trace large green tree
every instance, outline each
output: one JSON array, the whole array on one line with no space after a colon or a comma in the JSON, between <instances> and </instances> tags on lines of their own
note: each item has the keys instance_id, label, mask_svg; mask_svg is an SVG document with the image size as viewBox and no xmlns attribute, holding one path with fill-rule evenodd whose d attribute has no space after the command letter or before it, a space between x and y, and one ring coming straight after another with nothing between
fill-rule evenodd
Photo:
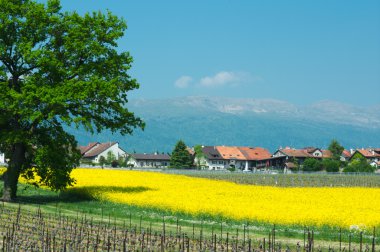
<instances>
[{"instance_id":1,"label":"large green tree","mask_svg":"<svg viewBox=\"0 0 380 252\"><path fill-rule=\"evenodd\" d=\"M100 132L105 129L110 129L112 133L118 131L122 134L130 134L135 127L144 127L144 123L126 108L128 91L138 88L138 84L127 72L131 66L132 59L128 52L119 52L117 42L124 34L126 22L108 12L104 14L100 12L87 13L82 16L75 12L61 12L60 0L50 0L45 4L30 0L0 0L0 151L4 152L9 160L9 165L3 177L4 181L3 200L10 201L16 197L18 179L20 175L31 178L38 174L38 183L48 186L55 190L60 190L75 182L70 177L70 172L79 162L80 156L75 138L64 130L64 125L81 127L90 132Z\"/></svg>"},{"instance_id":2,"label":"large green tree","mask_svg":"<svg viewBox=\"0 0 380 252\"><path fill-rule=\"evenodd\" d=\"M344 148L337 140L333 139L330 144L328 148L328 149L332 154L332 159L335 160L340 160L340 158L344 149Z\"/></svg>"},{"instance_id":3,"label":"large green tree","mask_svg":"<svg viewBox=\"0 0 380 252\"><path fill-rule=\"evenodd\" d=\"M189 152L185 143L181 140L179 140L176 144L174 149L172 152L170 162L170 166L173 168L191 168L193 165L193 159Z\"/></svg>"},{"instance_id":4,"label":"large green tree","mask_svg":"<svg viewBox=\"0 0 380 252\"><path fill-rule=\"evenodd\" d=\"M203 165L205 165L205 160L206 156L203 152L203 147L200 145L195 145L194 148L194 157L196 160L196 165L199 170L202 166Z\"/></svg>"}]
</instances>

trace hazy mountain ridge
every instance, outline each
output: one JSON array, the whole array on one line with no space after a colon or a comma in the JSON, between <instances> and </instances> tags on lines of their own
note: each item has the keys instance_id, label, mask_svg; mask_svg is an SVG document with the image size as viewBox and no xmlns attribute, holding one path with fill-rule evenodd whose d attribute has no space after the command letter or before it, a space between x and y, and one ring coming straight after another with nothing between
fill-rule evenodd
<instances>
[{"instance_id":1,"label":"hazy mountain ridge","mask_svg":"<svg viewBox=\"0 0 380 252\"><path fill-rule=\"evenodd\" d=\"M380 146L380 113L376 110L376 106L365 108L329 101L323 101L306 106L297 106L288 102L271 99L248 99L205 97L183 97L168 99L141 99L131 100L128 105L129 109L146 121L146 128L144 132L136 130L132 136L111 135L108 131L94 137L83 131L70 129L71 133L75 134L80 144L85 144L90 141L119 141L122 147L128 151L147 152L170 152L178 139L182 139L189 145L201 144L208 145L239 145L262 146L272 151L281 146L291 146L295 147L312 146L327 147L332 138L336 138L348 148L371 146Z\"/></svg>"},{"instance_id":2,"label":"hazy mountain ridge","mask_svg":"<svg viewBox=\"0 0 380 252\"><path fill-rule=\"evenodd\" d=\"M380 104L372 107L359 107L333 101L322 101L306 106L297 106L288 102L274 99L254 99L210 97L185 97L179 98L153 100L140 99L138 100L132 100L128 107L133 111L140 112L149 115L154 114L163 116L184 115L191 114L217 112L239 115L260 114L269 114L272 116L288 116L292 118L299 118L320 121L374 128L380 128ZM140 110L144 107L145 111Z\"/></svg>"}]
</instances>

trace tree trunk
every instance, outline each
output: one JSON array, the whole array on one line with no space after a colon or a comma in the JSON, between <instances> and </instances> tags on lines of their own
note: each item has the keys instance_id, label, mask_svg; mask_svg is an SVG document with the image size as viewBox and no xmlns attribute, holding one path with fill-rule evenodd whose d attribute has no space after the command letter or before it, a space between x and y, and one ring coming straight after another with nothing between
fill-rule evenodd
<instances>
[{"instance_id":1,"label":"tree trunk","mask_svg":"<svg viewBox=\"0 0 380 252\"><path fill-rule=\"evenodd\" d=\"M3 194L2 200L7 202L14 201L16 197L18 180L22 168L25 162L25 151L26 151L25 147L22 143L18 143L13 145L13 147L10 160L6 172L5 172L3 177L4 181L4 185Z\"/></svg>"}]
</instances>

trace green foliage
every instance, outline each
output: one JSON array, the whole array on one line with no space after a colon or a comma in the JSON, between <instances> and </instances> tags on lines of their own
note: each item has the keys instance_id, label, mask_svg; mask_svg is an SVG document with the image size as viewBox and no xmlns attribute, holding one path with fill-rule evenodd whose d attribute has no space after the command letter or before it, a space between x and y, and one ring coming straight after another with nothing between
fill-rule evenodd
<instances>
[{"instance_id":1,"label":"green foliage","mask_svg":"<svg viewBox=\"0 0 380 252\"><path fill-rule=\"evenodd\" d=\"M126 108L128 91L138 88L139 84L126 73L131 68L132 58L128 52L118 52L117 41L123 36L126 25L124 21L108 12L104 14L100 12L88 13L82 16L75 12L61 12L60 0L49 0L46 5L32 0L11 1L0 1L0 143L0 151L5 152L10 159L8 172L5 177L14 179L6 181L14 185L20 173L32 178L32 169L41 177L40 184L59 190L73 183L69 176L71 169L77 165L80 157L75 139L63 130L63 125L81 127L92 133L108 129L112 132L120 131L122 135L130 133L137 127L144 128L144 123ZM4 187L9 188L7 182Z\"/></svg>"},{"instance_id":2,"label":"green foliage","mask_svg":"<svg viewBox=\"0 0 380 252\"><path fill-rule=\"evenodd\" d=\"M350 159L351 161L356 160L366 160L365 158L360 152L356 151L352 156Z\"/></svg>"},{"instance_id":3,"label":"green foliage","mask_svg":"<svg viewBox=\"0 0 380 252\"><path fill-rule=\"evenodd\" d=\"M103 168L106 163L106 158L104 156L100 156L99 159L99 165Z\"/></svg>"},{"instance_id":4,"label":"green foliage","mask_svg":"<svg viewBox=\"0 0 380 252\"><path fill-rule=\"evenodd\" d=\"M338 160L329 159L325 159L322 161L322 165L324 169L328 172L339 172L340 165L340 161Z\"/></svg>"},{"instance_id":5,"label":"green foliage","mask_svg":"<svg viewBox=\"0 0 380 252\"><path fill-rule=\"evenodd\" d=\"M118 160L113 160L111 163L111 167L115 168L119 166L119 164Z\"/></svg>"},{"instance_id":6,"label":"green foliage","mask_svg":"<svg viewBox=\"0 0 380 252\"><path fill-rule=\"evenodd\" d=\"M370 165L364 157L360 154L356 155L354 155L351 159L350 163L345 168L343 171L346 172L366 172L371 173L375 171L376 169L376 168Z\"/></svg>"},{"instance_id":7,"label":"green foliage","mask_svg":"<svg viewBox=\"0 0 380 252\"><path fill-rule=\"evenodd\" d=\"M95 164L91 161L93 160L87 159L84 158L83 160L83 157L80 161L81 164L90 165L94 166Z\"/></svg>"},{"instance_id":8,"label":"green foliage","mask_svg":"<svg viewBox=\"0 0 380 252\"><path fill-rule=\"evenodd\" d=\"M116 160L116 156L112 153L114 152L108 151L107 153L106 164L110 165L112 162Z\"/></svg>"},{"instance_id":9,"label":"green foliage","mask_svg":"<svg viewBox=\"0 0 380 252\"><path fill-rule=\"evenodd\" d=\"M233 166L234 167L228 167L227 170L231 172L235 172L236 170L237 169Z\"/></svg>"},{"instance_id":10,"label":"green foliage","mask_svg":"<svg viewBox=\"0 0 380 252\"><path fill-rule=\"evenodd\" d=\"M118 159L119 168L120 167L124 168L127 167L127 159L123 157L120 156Z\"/></svg>"},{"instance_id":11,"label":"green foliage","mask_svg":"<svg viewBox=\"0 0 380 252\"><path fill-rule=\"evenodd\" d=\"M190 154L187 149L186 144L181 140L179 140L176 144L174 149L172 152L170 162L170 167L175 168L181 168L179 169L186 168L191 168L193 165L193 160Z\"/></svg>"},{"instance_id":12,"label":"green foliage","mask_svg":"<svg viewBox=\"0 0 380 252\"><path fill-rule=\"evenodd\" d=\"M334 139L333 139L330 144L328 148L329 152L330 150L332 154L332 159L336 160L340 160L341 155L344 149L344 147L340 145L338 141Z\"/></svg>"},{"instance_id":13,"label":"green foliage","mask_svg":"<svg viewBox=\"0 0 380 252\"><path fill-rule=\"evenodd\" d=\"M298 171L300 170L300 166L299 161L298 159L294 157L289 157L291 158L287 161L293 163L295 165L295 169L293 170Z\"/></svg>"},{"instance_id":14,"label":"green foliage","mask_svg":"<svg viewBox=\"0 0 380 252\"><path fill-rule=\"evenodd\" d=\"M302 168L303 166L303 171L321 171L323 169L322 162L320 160L312 158L306 158L304 162Z\"/></svg>"},{"instance_id":15,"label":"green foliage","mask_svg":"<svg viewBox=\"0 0 380 252\"><path fill-rule=\"evenodd\" d=\"M205 159L205 155L202 150L203 149L201 145L197 145L195 146L194 147L195 157L197 160L196 165L199 170L204 164L204 162L201 162Z\"/></svg>"}]
</instances>

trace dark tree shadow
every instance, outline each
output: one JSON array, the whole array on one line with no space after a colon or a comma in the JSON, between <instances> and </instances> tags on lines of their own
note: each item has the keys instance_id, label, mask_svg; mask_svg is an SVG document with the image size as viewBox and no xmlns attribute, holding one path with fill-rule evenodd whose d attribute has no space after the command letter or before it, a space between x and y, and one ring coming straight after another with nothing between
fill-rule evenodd
<instances>
[{"instance_id":1,"label":"dark tree shadow","mask_svg":"<svg viewBox=\"0 0 380 252\"><path fill-rule=\"evenodd\" d=\"M139 186L135 187L102 186L90 186L84 187L70 188L66 190L61 192L57 195L38 195L18 196L16 202L21 204L24 203L41 204L45 204L57 202L61 202L72 203L88 201L99 201L100 195L107 192L123 193L130 194L141 193L147 191L156 190L148 187Z\"/></svg>"}]
</instances>

